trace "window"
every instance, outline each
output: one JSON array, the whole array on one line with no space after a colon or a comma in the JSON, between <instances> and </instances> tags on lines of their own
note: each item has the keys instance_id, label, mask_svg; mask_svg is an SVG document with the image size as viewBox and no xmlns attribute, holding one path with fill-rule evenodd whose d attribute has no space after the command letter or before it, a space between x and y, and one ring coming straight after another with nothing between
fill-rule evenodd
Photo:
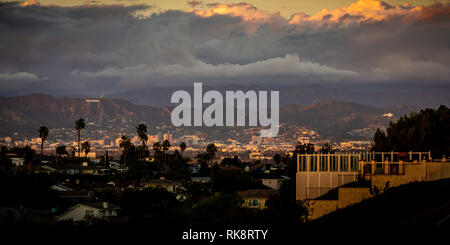
<instances>
[{"instance_id":1,"label":"window","mask_svg":"<svg viewBox=\"0 0 450 245\"><path fill-rule=\"evenodd\" d=\"M320 157L320 167L319 171L328 171L328 157L327 155L323 155L321 156Z\"/></svg>"},{"instance_id":2,"label":"window","mask_svg":"<svg viewBox=\"0 0 450 245\"><path fill-rule=\"evenodd\" d=\"M330 171L338 171L338 156L330 156Z\"/></svg>"},{"instance_id":3,"label":"window","mask_svg":"<svg viewBox=\"0 0 450 245\"><path fill-rule=\"evenodd\" d=\"M94 216L94 211L92 210L86 210L85 212L85 216L89 217Z\"/></svg>"},{"instance_id":4,"label":"window","mask_svg":"<svg viewBox=\"0 0 450 245\"><path fill-rule=\"evenodd\" d=\"M248 202L248 206L251 207L258 207L259 205L259 200L249 200Z\"/></svg>"},{"instance_id":5,"label":"window","mask_svg":"<svg viewBox=\"0 0 450 245\"><path fill-rule=\"evenodd\" d=\"M306 156L299 156L299 171L306 171Z\"/></svg>"}]
</instances>

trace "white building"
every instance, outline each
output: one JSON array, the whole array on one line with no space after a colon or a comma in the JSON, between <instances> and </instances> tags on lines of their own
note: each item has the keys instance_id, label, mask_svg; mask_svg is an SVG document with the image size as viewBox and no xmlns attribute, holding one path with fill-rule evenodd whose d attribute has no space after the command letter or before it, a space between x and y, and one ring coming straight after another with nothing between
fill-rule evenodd
<instances>
[{"instance_id":1,"label":"white building","mask_svg":"<svg viewBox=\"0 0 450 245\"><path fill-rule=\"evenodd\" d=\"M57 221L65 220L80 221L88 220L90 217L97 218L101 219L110 217L117 216L117 212L120 208L119 206L111 204L107 202L97 202L89 204L78 204L71 208L67 211L61 215L57 217Z\"/></svg>"},{"instance_id":2,"label":"white building","mask_svg":"<svg viewBox=\"0 0 450 245\"><path fill-rule=\"evenodd\" d=\"M297 161L296 186L296 199L299 200L316 198L326 193L332 189L350 182L356 181L359 174L359 161L361 158L361 154L297 154Z\"/></svg>"}]
</instances>

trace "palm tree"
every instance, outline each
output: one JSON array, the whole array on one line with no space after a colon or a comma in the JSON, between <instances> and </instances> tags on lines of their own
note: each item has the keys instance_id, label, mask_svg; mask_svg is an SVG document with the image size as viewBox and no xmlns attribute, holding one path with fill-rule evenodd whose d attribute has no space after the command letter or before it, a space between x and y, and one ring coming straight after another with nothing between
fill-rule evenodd
<instances>
[{"instance_id":1,"label":"palm tree","mask_svg":"<svg viewBox=\"0 0 450 245\"><path fill-rule=\"evenodd\" d=\"M162 160L161 158L162 152L161 154L162 150L162 147L160 142L155 142L153 146L154 154L154 158L156 162L159 169L161 170L161 164Z\"/></svg>"},{"instance_id":2,"label":"palm tree","mask_svg":"<svg viewBox=\"0 0 450 245\"><path fill-rule=\"evenodd\" d=\"M132 145L130 139L127 135L122 135L121 138L119 145L123 150L124 162L124 166L128 165L127 164L127 154Z\"/></svg>"},{"instance_id":3,"label":"palm tree","mask_svg":"<svg viewBox=\"0 0 450 245\"><path fill-rule=\"evenodd\" d=\"M215 179L214 170L213 161L216 153L218 150L214 143L210 143L212 144L208 144L206 150L205 155L207 159L208 161L209 159L209 163L211 171L211 187L213 190L214 186L214 177Z\"/></svg>"},{"instance_id":4,"label":"palm tree","mask_svg":"<svg viewBox=\"0 0 450 245\"><path fill-rule=\"evenodd\" d=\"M212 143L207 145L206 152L208 156L208 158L210 162L211 165L213 160L215 156L215 155L218 150L214 143Z\"/></svg>"},{"instance_id":5,"label":"palm tree","mask_svg":"<svg viewBox=\"0 0 450 245\"><path fill-rule=\"evenodd\" d=\"M181 151L182 155L183 154L187 147L185 142L181 142L180 146L179 147Z\"/></svg>"},{"instance_id":6,"label":"palm tree","mask_svg":"<svg viewBox=\"0 0 450 245\"><path fill-rule=\"evenodd\" d=\"M44 143L49 133L49 131L47 127L45 126L41 126L39 129L39 137L41 138L41 142L40 157L40 162L42 166L42 161L43 149Z\"/></svg>"},{"instance_id":7,"label":"palm tree","mask_svg":"<svg viewBox=\"0 0 450 245\"><path fill-rule=\"evenodd\" d=\"M164 155L166 155L166 154L168 151L170 147L170 142L168 140L164 140L162 144L162 150Z\"/></svg>"},{"instance_id":8,"label":"palm tree","mask_svg":"<svg viewBox=\"0 0 450 245\"><path fill-rule=\"evenodd\" d=\"M155 142L153 146L153 150L155 151L155 158L160 155L162 148L161 144L159 143L161 142Z\"/></svg>"},{"instance_id":9,"label":"palm tree","mask_svg":"<svg viewBox=\"0 0 450 245\"><path fill-rule=\"evenodd\" d=\"M90 142L86 141L82 144L82 148L85 154L86 159L87 157L87 156L90 151Z\"/></svg>"},{"instance_id":10,"label":"palm tree","mask_svg":"<svg viewBox=\"0 0 450 245\"><path fill-rule=\"evenodd\" d=\"M81 129L82 131L85 127L85 120L83 118L79 118L75 123L75 129L77 130L78 134L78 157L80 160L81 154L80 139Z\"/></svg>"},{"instance_id":11,"label":"palm tree","mask_svg":"<svg viewBox=\"0 0 450 245\"><path fill-rule=\"evenodd\" d=\"M167 158L167 153L170 147L171 146L169 141L168 140L164 140L162 143L162 150L164 157L164 165L167 164L168 159Z\"/></svg>"},{"instance_id":12,"label":"palm tree","mask_svg":"<svg viewBox=\"0 0 450 245\"><path fill-rule=\"evenodd\" d=\"M143 122L136 127L137 132L141 142L142 142L142 144L146 149L146 141L148 140L147 131L147 127Z\"/></svg>"}]
</instances>

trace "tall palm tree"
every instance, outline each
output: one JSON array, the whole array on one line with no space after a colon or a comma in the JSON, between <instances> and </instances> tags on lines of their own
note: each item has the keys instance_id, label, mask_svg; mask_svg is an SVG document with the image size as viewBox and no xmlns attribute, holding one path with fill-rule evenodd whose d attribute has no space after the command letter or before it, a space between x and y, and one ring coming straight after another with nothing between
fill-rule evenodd
<instances>
[{"instance_id":1,"label":"tall palm tree","mask_svg":"<svg viewBox=\"0 0 450 245\"><path fill-rule=\"evenodd\" d=\"M87 156L90 151L90 142L86 141L82 144L82 148L85 154L86 159L87 157Z\"/></svg>"},{"instance_id":2,"label":"tall palm tree","mask_svg":"<svg viewBox=\"0 0 450 245\"><path fill-rule=\"evenodd\" d=\"M156 162L157 163L159 168L161 169L161 165L160 167L161 161L162 160L161 157L162 147L160 142L155 142L153 146L154 154L154 158Z\"/></svg>"},{"instance_id":3,"label":"tall palm tree","mask_svg":"<svg viewBox=\"0 0 450 245\"><path fill-rule=\"evenodd\" d=\"M214 182L215 177L214 173L215 169L215 165L213 165L213 161L217 151L219 151L218 150L214 143L212 143L207 145L206 151L205 153L206 157L209 161L211 172L211 187L213 190L214 186Z\"/></svg>"},{"instance_id":4,"label":"tall palm tree","mask_svg":"<svg viewBox=\"0 0 450 245\"><path fill-rule=\"evenodd\" d=\"M128 165L127 164L127 154L132 145L130 139L127 135L122 135L121 138L119 145L123 150L124 162L124 166Z\"/></svg>"},{"instance_id":5,"label":"tall palm tree","mask_svg":"<svg viewBox=\"0 0 450 245\"><path fill-rule=\"evenodd\" d=\"M49 131L47 127L45 126L41 126L39 129L39 137L41 138L41 142L40 157L40 162L42 166L42 161L43 149L44 143L49 133Z\"/></svg>"},{"instance_id":6,"label":"tall palm tree","mask_svg":"<svg viewBox=\"0 0 450 245\"><path fill-rule=\"evenodd\" d=\"M146 149L146 141L148 140L147 131L147 127L143 122L136 127L137 132L141 142L142 142L142 144Z\"/></svg>"},{"instance_id":7,"label":"tall palm tree","mask_svg":"<svg viewBox=\"0 0 450 245\"><path fill-rule=\"evenodd\" d=\"M78 157L80 160L81 154L80 137L81 131L82 130L85 128L85 120L83 118L79 118L75 123L75 129L77 130L78 136Z\"/></svg>"},{"instance_id":8,"label":"tall palm tree","mask_svg":"<svg viewBox=\"0 0 450 245\"><path fill-rule=\"evenodd\" d=\"M164 140L162 144L162 149L164 157L165 162L163 163L167 164L168 160L167 153L168 152L171 145L170 146L170 141L168 140Z\"/></svg>"}]
</instances>

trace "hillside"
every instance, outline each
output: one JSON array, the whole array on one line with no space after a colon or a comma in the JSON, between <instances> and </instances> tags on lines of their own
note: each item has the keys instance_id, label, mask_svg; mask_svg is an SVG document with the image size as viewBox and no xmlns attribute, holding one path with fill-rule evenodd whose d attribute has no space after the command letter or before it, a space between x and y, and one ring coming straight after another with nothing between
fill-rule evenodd
<instances>
[{"instance_id":1,"label":"hillside","mask_svg":"<svg viewBox=\"0 0 450 245\"><path fill-rule=\"evenodd\" d=\"M39 94L32 94L23 96L0 98L0 121L1 125L13 125L16 123L28 123L32 124L36 123L45 124L51 126L60 126L68 124L73 124L73 121L81 117L85 118L88 121L95 122L109 120L115 120L119 122L125 122L129 120L145 120L162 121L167 120L169 113L165 108L157 108L146 106L136 105L124 100L118 99L109 99L101 98L98 103L94 102L88 102L84 99L76 98L55 98L47 95Z\"/></svg>"},{"instance_id":2,"label":"hillside","mask_svg":"<svg viewBox=\"0 0 450 245\"><path fill-rule=\"evenodd\" d=\"M353 103L345 102L328 101L324 102L314 103L307 106L300 106L292 104L280 108L280 122L287 122L296 123L318 129L320 131L325 132L329 135L338 136L357 129L372 128L381 128L387 126L390 121L394 121L405 114L418 110L418 108L400 106L394 107L385 107L381 108ZM391 117L385 116L385 114L388 114L391 113Z\"/></svg>"},{"instance_id":3,"label":"hillside","mask_svg":"<svg viewBox=\"0 0 450 245\"><path fill-rule=\"evenodd\" d=\"M283 106L291 104L306 106L316 102L335 101L344 101L378 107L383 107L395 105L403 105L415 107L436 107L442 104L446 105L450 105L450 87L447 85L443 85L433 88L426 84L408 84L406 87L404 83L394 84L379 83L367 84L353 84L341 83L334 85L322 85L318 84L287 86L277 85L244 85L242 84L209 86L205 84L202 91L213 90L220 91L223 95L225 91L234 91L238 90L247 91L251 90L258 91L280 91L280 105ZM173 92L180 90L193 91L192 85L185 87L155 87L109 94L105 97L124 99L136 104L158 107L163 106L170 106L170 98Z\"/></svg>"},{"instance_id":4,"label":"hillside","mask_svg":"<svg viewBox=\"0 0 450 245\"><path fill-rule=\"evenodd\" d=\"M0 127L5 128L14 128L18 130L16 126L21 124L21 127L41 125L46 125L50 127L60 127L71 126L76 119L83 117L89 122L109 122L113 124L142 121L157 124L164 122L170 122L170 107L152 107L144 105L137 105L123 99L100 98L98 102L89 102L82 98L57 98L41 94L31 94L23 96L0 98ZM400 106L396 107L385 107L381 108L346 102L328 101L326 102L319 102L306 106L292 104L280 107L280 122L289 123L299 126L306 126L318 130L327 136L349 136L352 130L374 129L378 127L386 127L390 121L396 120L401 116L412 111L418 110L418 108ZM390 118L384 115L391 113ZM214 129L220 134L220 129Z\"/></svg>"}]
</instances>

